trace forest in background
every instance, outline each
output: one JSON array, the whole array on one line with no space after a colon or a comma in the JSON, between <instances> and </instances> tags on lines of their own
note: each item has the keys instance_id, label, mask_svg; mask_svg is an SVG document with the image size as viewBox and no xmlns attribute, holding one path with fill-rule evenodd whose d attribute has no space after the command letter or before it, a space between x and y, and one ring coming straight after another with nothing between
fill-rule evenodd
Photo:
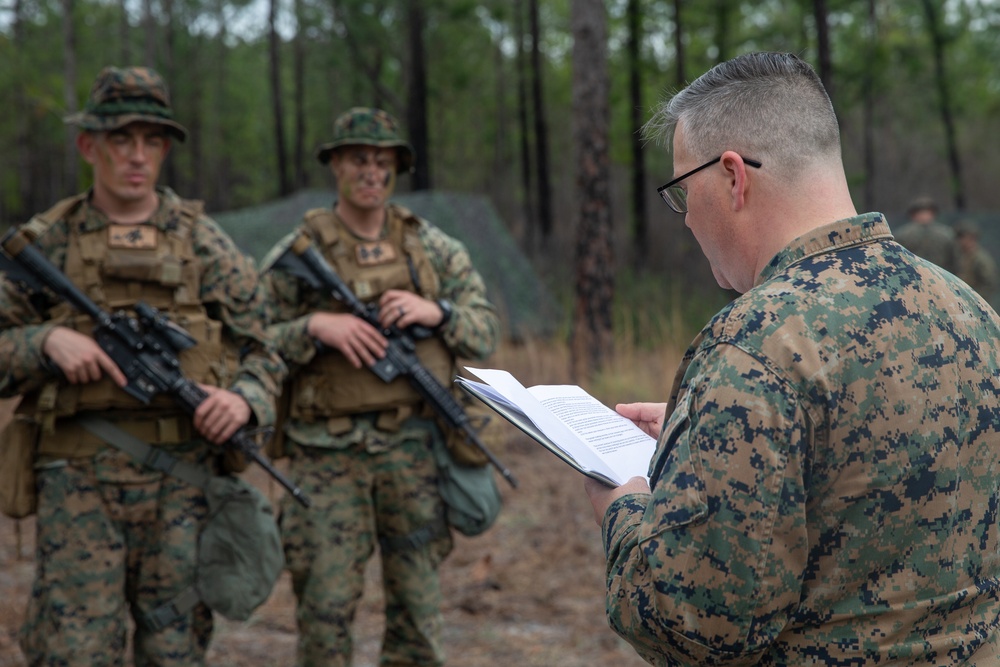
<instances>
[{"instance_id":1,"label":"forest in background","mask_svg":"<svg viewBox=\"0 0 1000 667\"><path fill-rule=\"evenodd\" d=\"M0 94L7 103L0 122L0 222L17 223L90 182L61 117L80 108L99 69L108 64L154 65L169 81L178 119L192 131L187 143L175 146L162 178L184 196L205 200L209 211L220 212L263 204L305 188L330 187L329 173L313 159L314 147L329 138L334 117L353 105L381 106L399 117L418 153L417 171L399 187L472 193L490 198L520 245L553 285L575 285L574 322L595 322L606 330L614 287L649 286L649 275L669 294L719 293L692 236L657 197L654 189L672 175L664 147L642 144L637 131L656 102L723 59L752 50L791 50L813 63L827 85L841 120L845 160L858 209L883 211L898 222L908 201L919 194L935 197L946 213L1000 211L1000 190L995 187L1000 96L1000 4L992 0L610 0L0 0Z\"/></svg>"}]
</instances>

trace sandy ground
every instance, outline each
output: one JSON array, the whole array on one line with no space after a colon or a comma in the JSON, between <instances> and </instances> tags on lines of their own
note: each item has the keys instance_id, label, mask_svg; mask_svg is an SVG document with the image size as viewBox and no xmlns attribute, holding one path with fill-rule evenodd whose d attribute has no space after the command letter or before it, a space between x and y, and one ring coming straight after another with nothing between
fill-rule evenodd
<instances>
[{"instance_id":1,"label":"sandy ground","mask_svg":"<svg viewBox=\"0 0 1000 667\"><path fill-rule=\"evenodd\" d=\"M494 451L521 481L518 490L501 483L505 506L496 524L486 534L473 538L456 537L456 548L442 567L447 667L582 667L591 665L636 666L646 664L608 628L604 615L604 565L599 528L595 525L580 476L512 427L504 427L508 440ZM286 575L282 577L268 601L245 624L218 619L207 663L213 666L293 666L296 640L294 601ZM16 521L0 516L0 659L0 667L25 665L16 642L33 575L34 519ZM368 567L368 583L355 629L356 644L355 667L376 665L383 626L378 562L376 557ZM247 477L275 499L281 490L258 471L249 471ZM0 404L0 421L10 405Z\"/></svg>"}]
</instances>

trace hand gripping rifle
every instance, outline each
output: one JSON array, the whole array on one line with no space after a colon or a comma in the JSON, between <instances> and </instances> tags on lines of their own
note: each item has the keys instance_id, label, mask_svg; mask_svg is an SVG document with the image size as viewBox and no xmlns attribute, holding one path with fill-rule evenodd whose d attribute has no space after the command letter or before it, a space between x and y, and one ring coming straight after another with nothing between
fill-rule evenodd
<instances>
[{"instance_id":1,"label":"hand gripping rifle","mask_svg":"<svg viewBox=\"0 0 1000 667\"><path fill-rule=\"evenodd\" d=\"M189 416L209 396L198 384L183 376L177 354L197 343L187 331L169 320L156 309L142 302L136 304L134 308L137 317L132 317L123 311L113 314L106 312L79 289L35 247L24 233L14 228L0 240L0 269L16 280L22 281L37 291L40 281L80 312L89 316L95 323L93 335L96 342L121 370L128 380L123 390L147 406L157 394L168 393ZM304 507L310 507L310 499L267 460L260 452L251 432L242 427L224 444L254 460Z\"/></svg>"},{"instance_id":2,"label":"hand gripping rifle","mask_svg":"<svg viewBox=\"0 0 1000 667\"><path fill-rule=\"evenodd\" d=\"M517 479L490 451L472 427L471 421L459 402L421 363L415 352L416 348L415 339L424 339L433 333L421 325L402 330L394 326L384 329L379 321L377 306L362 303L316 249L306 235L300 234L293 244L276 261L274 265L303 280L314 289L330 291L332 296L349 308L353 314L380 330L389 342L384 356L367 368L387 384L404 375L412 386L450 427L461 429L467 439L481 451L512 487L517 488Z\"/></svg>"}]
</instances>

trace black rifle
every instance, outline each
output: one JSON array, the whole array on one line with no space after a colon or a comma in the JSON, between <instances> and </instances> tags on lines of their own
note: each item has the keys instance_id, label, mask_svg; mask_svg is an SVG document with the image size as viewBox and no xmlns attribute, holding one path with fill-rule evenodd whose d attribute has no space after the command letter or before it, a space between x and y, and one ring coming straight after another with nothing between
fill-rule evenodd
<instances>
[{"instance_id":1,"label":"black rifle","mask_svg":"<svg viewBox=\"0 0 1000 667\"><path fill-rule=\"evenodd\" d=\"M156 309L142 302L135 304L135 318L123 311L113 314L106 312L79 289L33 245L26 235L15 228L10 230L0 241L0 268L10 279L23 282L37 292L40 282L95 322L93 336L96 342L121 370L128 380L123 390L147 406L157 394L168 393L190 416L209 395L196 383L183 375L177 355L197 343L187 331L170 321ZM303 506L309 507L311 503L308 497L269 462L260 452L251 432L242 426L224 445L251 458L279 483Z\"/></svg>"},{"instance_id":2,"label":"black rifle","mask_svg":"<svg viewBox=\"0 0 1000 667\"><path fill-rule=\"evenodd\" d=\"M388 341L385 356L367 367L386 384L404 375L413 387L451 428L461 429L468 440L481 451L512 487L517 487L517 481L511 472L490 451L478 436L462 406L452 395L421 363L417 356L415 339L424 339L433 333L424 327L414 326L405 331L393 326L386 329L379 322L377 304L366 305L358 299L317 250L306 235L300 234L294 243L275 261L274 265L303 280L313 289L329 291L333 297L349 308L352 314L364 320L381 331Z\"/></svg>"}]
</instances>

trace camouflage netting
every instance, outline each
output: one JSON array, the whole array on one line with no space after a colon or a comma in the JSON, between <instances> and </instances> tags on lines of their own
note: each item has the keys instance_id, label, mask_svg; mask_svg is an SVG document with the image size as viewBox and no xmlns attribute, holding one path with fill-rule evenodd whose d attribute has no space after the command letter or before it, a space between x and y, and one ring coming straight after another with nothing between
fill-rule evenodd
<instances>
[{"instance_id":1,"label":"camouflage netting","mask_svg":"<svg viewBox=\"0 0 1000 667\"><path fill-rule=\"evenodd\" d=\"M426 191L396 195L393 200L432 222L446 232L464 243L487 285L491 300L498 306L506 337L516 340L531 336L547 336L552 334L560 317L557 304L513 239L488 198L466 194ZM299 223L304 212L312 208L331 206L335 196L334 191L306 190L284 199L260 206L223 213L211 213L212 217L221 224L241 248L259 261L272 246Z\"/></svg>"}]
</instances>

